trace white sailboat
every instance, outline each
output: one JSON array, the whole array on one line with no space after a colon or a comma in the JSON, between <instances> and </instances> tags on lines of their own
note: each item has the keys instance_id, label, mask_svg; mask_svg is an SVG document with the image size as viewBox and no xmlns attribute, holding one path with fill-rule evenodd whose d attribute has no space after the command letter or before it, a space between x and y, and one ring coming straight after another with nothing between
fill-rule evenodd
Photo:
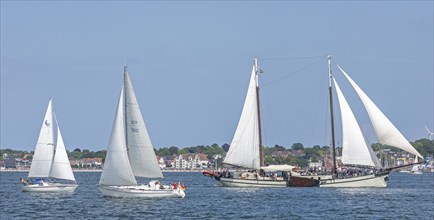
<instances>
[{"instance_id":1,"label":"white sailboat","mask_svg":"<svg viewBox=\"0 0 434 220\"><path fill-rule=\"evenodd\" d=\"M260 111L259 92L258 74L260 71L257 64L257 59L254 59L254 64L252 70L246 97L238 125L229 149L223 163L227 165L243 169L245 171L226 172L214 178L221 183L222 186L235 187L286 187L287 183L287 176L284 175L276 177L263 175L257 171L261 170L271 172L282 172L287 174L292 171L293 167L288 168L288 166L276 166L272 169L264 167L264 158L262 146L261 128Z\"/></svg>"},{"instance_id":2,"label":"white sailboat","mask_svg":"<svg viewBox=\"0 0 434 220\"><path fill-rule=\"evenodd\" d=\"M418 164L418 158L416 155L414 162L416 165L414 165L410 171L411 174L423 174L420 169L420 166Z\"/></svg>"},{"instance_id":3,"label":"white sailboat","mask_svg":"<svg viewBox=\"0 0 434 220\"><path fill-rule=\"evenodd\" d=\"M135 176L149 178L164 178L157 161L155 153L141 114L140 110L128 73L126 65L124 68L124 80L120 95L116 114L104 165L102 174L98 186L98 188L104 196L121 197L185 197L184 187L180 181L179 187L163 185L157 180L153 180L146 184L138 185Z\"/></svg>"},{"instance_id":4,"label":"white sailboat","mask_svg":"<svg viewBox=\"0 0 434 220\"><path fill-rule=\"evenodd\" d=\"M67 155L61 132L53 111L52 104L52 99L50 98L48 106L40 132L28 177L28 181L21 178L20 182L24 183L23 191L30 192L73 192L77 186ZM57 129L57 142L54 146L54 121L56 121Z\"/></svg>"},{"instance_id":5,"label":"white sailboat","mask_svg":"<svg viewBox=\"0 0 434 220\"><path fill-rule=\"evenodd\" d=\"M360 172L353 173L349 176L341 175L336 175L336 164L334 170L334 178L321 180L319 187L386 187L390 168L384 170L374 152L367 142L359 125L339 86L331 73L330 62L330 56L328 60L329 66L329 88L331 91L332 79L335 86L341 113L343 138L342 147L342 163L347 166L367 167L371 170L368 174ZM382 112L378 108L360 88L349 76L343 69L338 66L341 71L353 87L360 98L364 106L367 111L377 137L379 143L396 147L416 155L416 157L422 157ZM331 101L332 125L332 136L334 136L333 117L332 101ZM334 137L332 137L332 143L334 149Z\"/></svg>"}]
</instances>

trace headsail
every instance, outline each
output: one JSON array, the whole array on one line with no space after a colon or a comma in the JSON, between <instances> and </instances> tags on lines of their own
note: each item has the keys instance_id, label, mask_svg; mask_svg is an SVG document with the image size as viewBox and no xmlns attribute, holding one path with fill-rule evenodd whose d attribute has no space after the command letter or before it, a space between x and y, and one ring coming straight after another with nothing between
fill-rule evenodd
<instances>
[{"instance_id":1,"label":"headsail","mask_svg":"<svg viewBox=\"0 0 434 220\"><path fill-rule=\"evenodd\" d=\"M128 73L127 67L125 65L124 70L125 103L126 113L126 129L127 145L129 160L133 172L135 176L138 176L152 178L163 178L163 175L157 161L155 153L149 136L140 110Z\"/></svg>"},{"instance_id":2,"label":"headsail","mask_svg":"<svg viewBox=\"0 0 434 220\"><path fill-rule=\"evenodd\" d=\"M408 141L382 112L351 78L349 76L339 65L338 67L348 80L351 84L357 93L361 100L369 116L377 137L379 143L388 145L399 148L415 155L422 158L420 154Z\"/></svg>"},{"instance_id":3,"label":"headsail","mask_svg":"<svg viewBox=\"0 0 434 220\"><path fill-rule=\"evenodd\" d=\"M59 125L56 119L57 129L57 140L56 149L51 169L50 173L50 177L56 178L60 179L71 180L75 182L75 180L71 167L67 154L63 140L60 130Z\"/></svg>"},{"instance_id":4,"label":"headsail","mask_svg":"<svg viewBox=\"0 0 434 220\"><path fill-rule=\"evenodd\" d=\"M124 102L125 104L124 95L124 88L122 87L114 122L112 130L109 144L105 161L102 174L99 183L101 185L137 185L137 183L134 176L129 162L127 150L125 141L125 137Z\"/></svg>"},{"instance_id":5,"label":"headsail","mask_svg":"<svg viewBox=\"0 0 434 220\"><path fill-rule=\"evenodd\" d=\"M234 137L232 141L228 152L225 158L224 163L238 166L242 167L258 169L260 166L260 156L259 152L260 148L259 139L258 120L257 97L256 88L258 84L257 79L257 75L256 68L254 65L253 67L246 97L241 115Z\"/></svg>"},{"instance_id":6,"label":"headsail","mask_svg":"<svg viewBox=\"0 0 434 220\"><path fill-rule=\"evenodd\" d=\"M54 150L54 137L53 116L52 103L52 99L50 98L48 106L42 125L32 161L31 168L29 173L29 177L49 177L51 167L53 158Z\"/></svg>"},{"instance_id":7,"label":"headsail","mask_svg":"<svg viewBox=\"0 0 434 220\"><path fill-rule=\"evenodd\" d=\"M382 167L378 159L372 149L368 144L358 123L339 86L334 78L333 79L338 98L341 113L342 123L343 140L342 147L342 163L349 165L355 165L370 166L375 167L378 169Z\"/></svg>"}]
</instances>

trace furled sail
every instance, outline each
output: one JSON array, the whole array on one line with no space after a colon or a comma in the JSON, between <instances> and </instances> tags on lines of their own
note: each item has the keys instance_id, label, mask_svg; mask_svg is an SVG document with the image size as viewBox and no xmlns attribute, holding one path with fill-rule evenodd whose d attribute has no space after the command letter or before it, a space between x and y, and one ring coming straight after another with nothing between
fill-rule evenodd
<instances>
[{"instance_id":1,"label":"furled sail","mask_svg":"<svg viewBox=\"0 0 434 220\"><path fill-rule=\"evenodd\" d=\"M138 176L152 178L163 178L163 175L157 161L156 156L141 113L128 73L126 65L124 68L124 85L125 91L126 125L127 133L126 131L127 142L126 140L130 165L135 176Z\"/></svg>"},{"instance_id":2,"label":"furled sail","mask_svg":"<svg viewBox=\"0 0 434 220\"><path fill-rule=\"evenodd\" d=\"M71 180L75 182L75 180L71 167L67 154L63 140L57 120L56 119L57 129L57 140L56 149L50 173L50 177L56 178L60 179Z\"/></svg>"},{"instance_id":3,"label":"furled sail","mask_svg":"<svg viewBox=\"0 0 434 220\"><path fill-rule=\"evenodd\" d=\"M342 122L343 141L342 146L342 163L348 165L358 165L375 167L380 170L381 165L378 159L372 149L368 144L357 121L340 88L335 79L333 78L334 83L338 98L338 102L340 107Z\"/></svg>"},{"instance_id":4,"label":"furled sail","mask_svg":"<svg viewBox=\"0 0 434 220\"><path fill-rule=\"evenodd\" d=\"M362 101L364 106L367 111L376 134L379 143L388 145L399 148L415 155L422 158L420 154L408 141L382 112L351 78L349 76L340 66L338 66L341 71L345 76L351 84L355 90Z\"/></svg>"},{"instance_id":5,"label":"furled sail","mask_svg":"<svg viewBox=\"0 0 434 220\"><path fill-rule=\"evenodd\" d=\"M258 169L260 167L259 142L259 138L258 119L259 115L257 107L257 97L256 88L258 84L257 81L257 75L255 65L252 70L251 76L247 93L243 108L241 115L234 137L232 141L228 152L225 158L224 163L238 166L242 167Z\"/></svg>"},{"instance_id":6,"label":"furled sail","mask_svg":"<svg viewBox=\"0 0 434 220\"><path fill-rule=\"evenodd\" d=\"M101 185L137 185L134 175L129 162L126 144L125 132L124 107L125 100L124 99L124 88L122 87L114 122L112 130L109 144L104 165L103 170L99 183Z\"/></svg>"},{"instance_id":7,"label":"furled sail","mask_svg":"<svg viewBox=\"0 0 434 220\"><path fill-rule=\"evenodd\" d=\"M50 98L48 106L42 125L37 143L35 148L35 152L33 158L30 171L28 177L49 177L51 167L53 158L54 150L54 137L53 116L52 103L52 99Z\"/></svg>"}]
</instances>

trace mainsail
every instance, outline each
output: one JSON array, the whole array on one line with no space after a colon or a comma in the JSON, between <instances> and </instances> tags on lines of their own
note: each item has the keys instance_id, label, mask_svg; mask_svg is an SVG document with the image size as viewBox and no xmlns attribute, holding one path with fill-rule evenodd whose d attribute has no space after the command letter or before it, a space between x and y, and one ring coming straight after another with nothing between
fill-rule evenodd
<instances>
[{"instance_id":1,"label":"mainsail","mask_svg":"<svg viewBox=\"0 0 434 220\"><path fill-rule=\"evenodd\" d=\"M253 66L248 89L242 112L234 137L231 143L230 148L225 158L224 163L242 167L258 169L260 166L260 153L259 128L259 123L258 119L259 115L257 103L257 94L256 89L258 85L257 76L257 70L256 66Z\"/></svg>"},{"instance_id":2,"label":"mainsail","mask_svg":"<svg viewBox=\"0 0 434 220\"><path fill-rule=\"evenodd\" d=\"M33 158L30 171L28 176L31 178L34 177L49 177L53 158L54 150L54 133L52 99L50 98L48 106L42 125L37 143L35 148L35 152Z\"/></svg>"},{"instance_id":3,"label":"mainsail","mask_svg":"<svg viewBox=\"0 0 434 220\"><path fill-rule=\"evenodd\" d=\"M342 123L343 140L342 147L342 163L348 165L356 165L376 167L377 169L381 169L381 165L378 159L372 149L368 144L358 123L339 86L334 78L333 79L338 98L341 113Z\"/></svg>"},{"instance_id":4,"label":"mainsail","mask_svg":"<svg viewBox=\"0 0 434 220\"><path fill-rule=\"evenodd\" d=\"M127 142L126 142L128 151L129 161L133 172L135 176L138 176L152 178L164 178L160 168L149 136L137 101L128 73L127 67L124 67L124 86L125 90L126 126L127 131L126 134Z\"/></svg>"},{"instance_id":5,"label":"mainsail","mask_svg":"<svg viewBox=\"0 0 434 220\"><path fill-rule=\"evenodd\" d=\"M132 170L129 162L126 144L125 130L124 95L124 90L123 85L121 91L119 98L118 105L113 126L109 143L106 157L102 174L99 183L101 185L137 185L137 183Z\"/></svg>"},{"instance_id":6,"label":"mainsail","mask_svg":"<svg viewBox=\"0 0 434 220\"><path fill-rule=\"evenodd\" d=\"M424 158L417 151L399 131L385 115L381 111L372 101L361 89L349 76L339 65L338 67L348 80L357 93L363 104L368 114L375 131L377 138L379 143L399 148L415 155L421 158Z\"/></svg>"}]
</instances>

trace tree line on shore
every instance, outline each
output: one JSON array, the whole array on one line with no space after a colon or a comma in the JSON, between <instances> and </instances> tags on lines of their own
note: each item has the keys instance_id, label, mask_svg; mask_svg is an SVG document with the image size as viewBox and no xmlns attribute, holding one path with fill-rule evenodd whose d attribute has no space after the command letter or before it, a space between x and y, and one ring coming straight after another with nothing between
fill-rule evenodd
<instances>
[{"instance_id":1,"label":"tree line on shore","mask_svg":"<svg viewBox=\"0 0 434 220\"><path fill-rule=\"evenodd\" d=\"M306 147L301 143L295 143L289 148L275 144L273 147L266 146L264 147L265 159L265 164L296 164L300 166L307 166L309 161L316 162L326 155L330 155L330 147L315 145L311 147ZM229 144L224 144L220 147L217 143L210 145L202 145L180 148L175 146L158 148L159 149L154 148L156 155L164 157L190 153L202 153L207 155L210 160L219 159L216 156L224 157L229 148ZM70 160L79 160L83 158L103 158L103 162L106 155L106 150L93 151L86 149L75 148L73 151L67 151ZM434 141L423 138L410 143L424 156L429 156L434 154ZM6 149L0 149L0 160L5 160L4 156L7 155L12 158L25 158L31 161L34 151L29 151ZM288 150L295 151L300 150L304 151L302 155L296 155L292 154L286 157L272 157L272 152L277 151L286 151ZM378 151L386 149L396 152L400 152L399 149L389 146L376 143L371 145L374 151ZM341 148L337 146L337 155L341 154Z\"/></svg>"}]
</instances>

